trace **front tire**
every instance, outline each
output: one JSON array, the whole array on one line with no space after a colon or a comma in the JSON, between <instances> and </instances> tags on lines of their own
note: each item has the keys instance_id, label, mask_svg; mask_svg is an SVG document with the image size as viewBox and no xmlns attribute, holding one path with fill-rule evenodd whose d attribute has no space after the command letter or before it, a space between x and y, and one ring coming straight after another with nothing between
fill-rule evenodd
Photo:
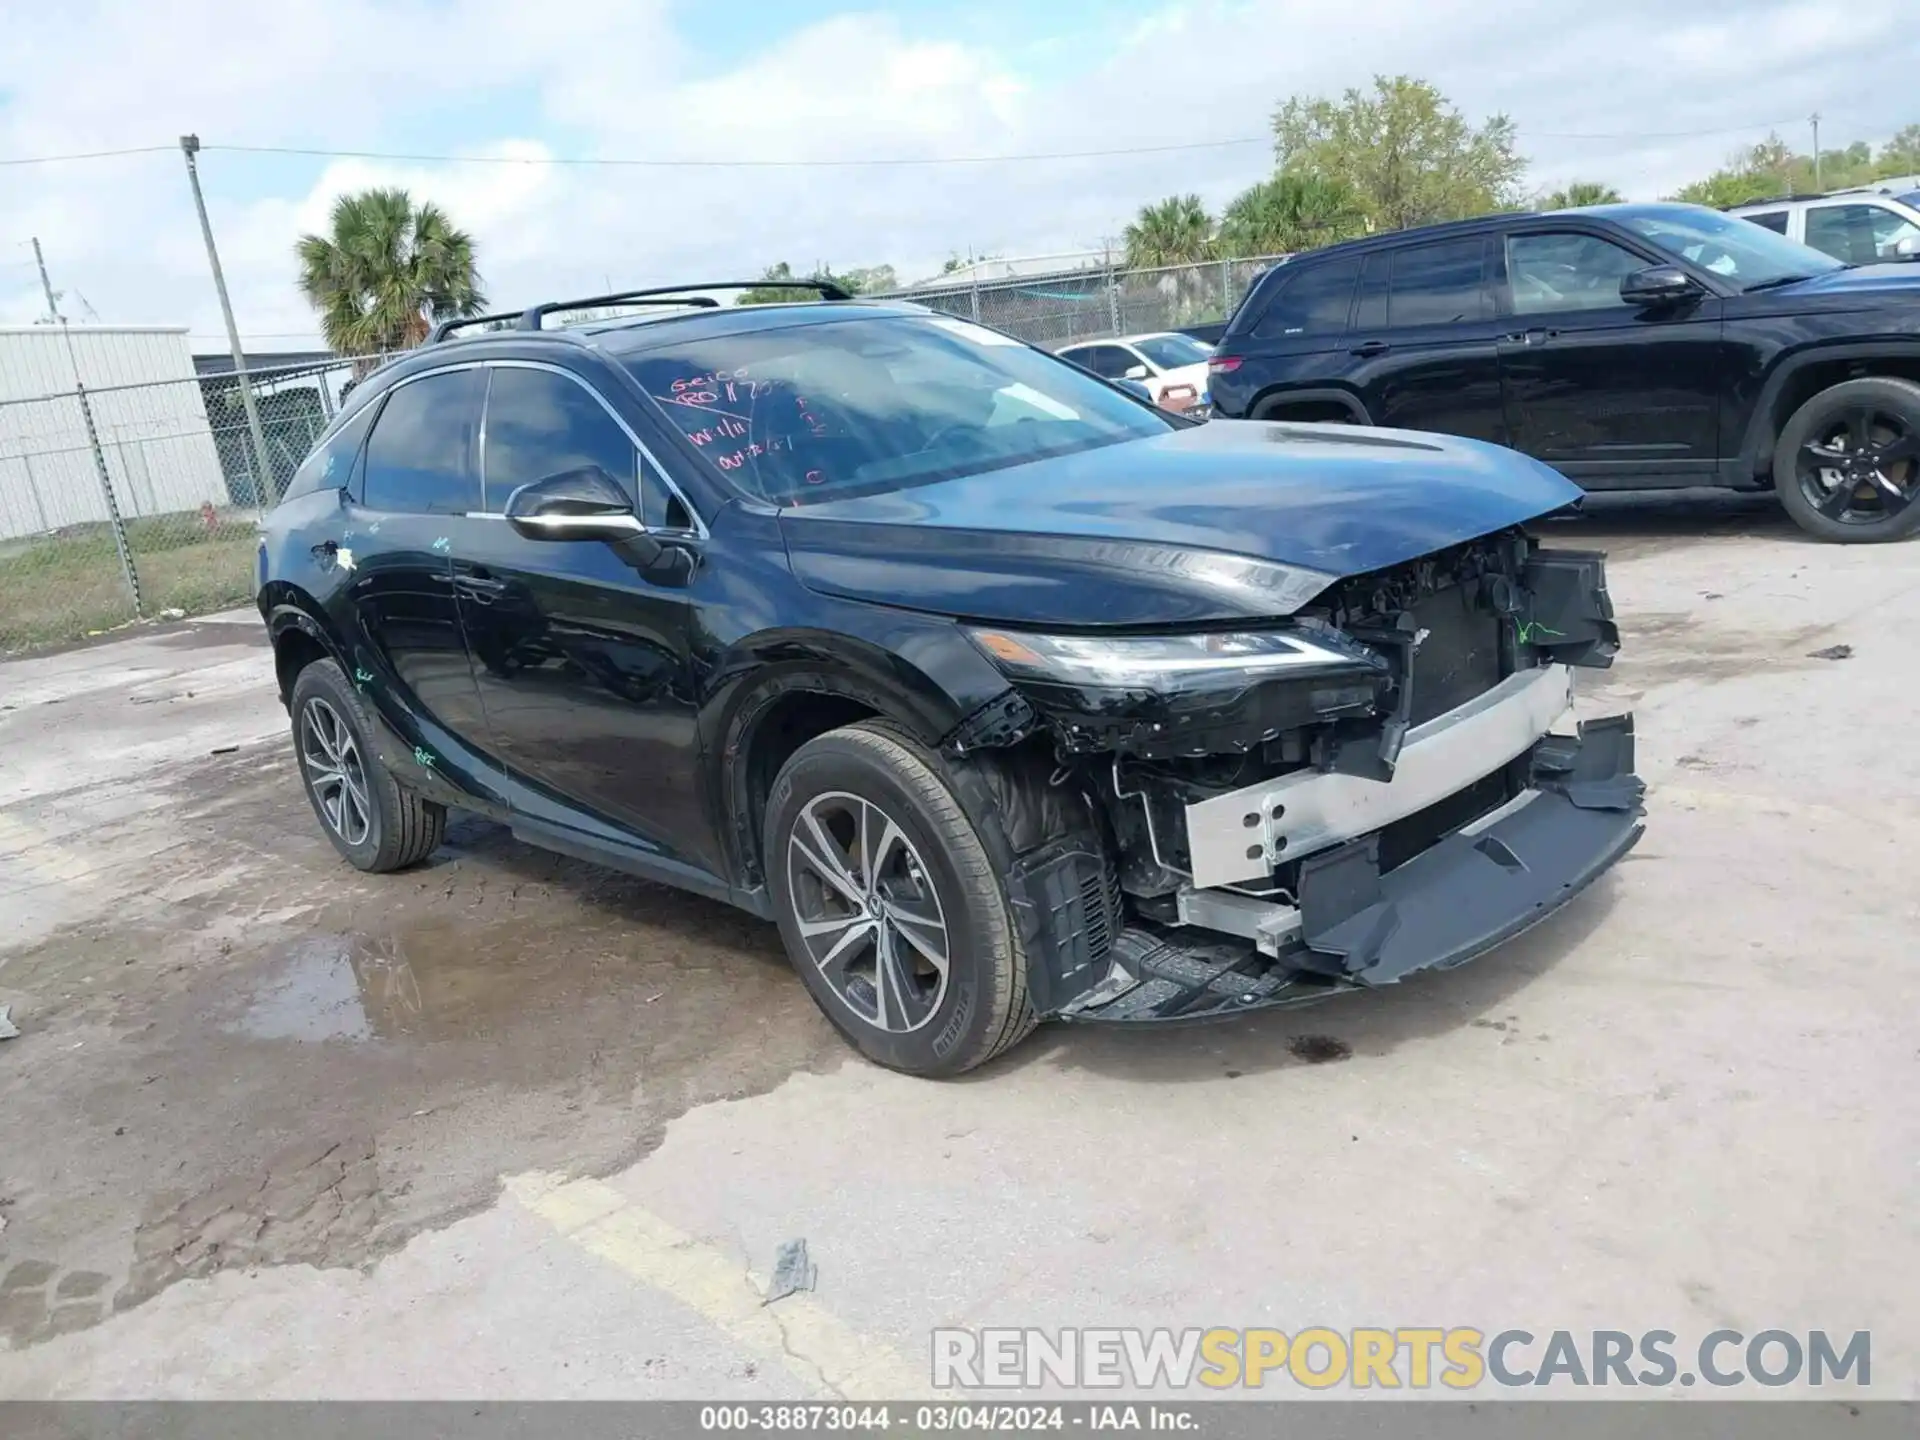
<instances>
[{"instance_id":1,"label":"front tire","mask_svg":"<svg viewBox=\"0 0 1920 1440\"><path fill-rule=\"evenodd\" d=\"M1823 540L1844 543L1874 543L1902 539L1920 529L1920 385L1893 377L1868 377L1842 382L1816 394L1795 412L1781 432L1772 462L1775 488L1786 511L1803 529Z\"/></svg>"},{"instance_id":2,"label":"front tire","mask_svg":"<svg viewBox=\"0 0 1920 1440\"><path fill-rule=\"evenodd\" d=\"M1005 894L975 823L961 803L955 777L939 756L885 721L867 721L828 733L799 748L782 769L769 798L765 831L766 866L783 940L802 981L831 1023L860 1053L886 1067L924 1077L952 1077L983 1064L1024 1037L1036 1024L1028 996L1025 958Z\"/></svg>"},{"instance_id":3,"label":"front tire","mask_svg":"<svg viewBox=\"0 0 1920 1440\"><path fill-rule=\"evenodd\" d=\"M303 668L294 683L290 701L296 757L306 795L330 842L343 857L362 872L385 873L415 865L436 850L444 837L446 808L400 786L369 743L376 722L338 664L320 659Z\"/></svg>"}]
</instances>

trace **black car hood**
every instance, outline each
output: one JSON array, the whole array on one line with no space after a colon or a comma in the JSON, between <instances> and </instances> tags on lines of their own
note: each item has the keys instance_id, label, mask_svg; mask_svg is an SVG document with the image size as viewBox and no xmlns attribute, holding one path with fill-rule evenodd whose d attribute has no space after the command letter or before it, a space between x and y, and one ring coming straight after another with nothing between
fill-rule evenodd
<instances>
[{"instance_id":1,"label":"black car hood","mask_svg":"<svg viewBox=\"0 0 1920 1440\"><path fill-rule=\"evenodd\" d=\"M1426 434L1328 425L1217 421L1156 437L883 494L793 507L780 519L794 573L804 585L821 593L924 611L1025 625L1150 625L1269 617L1290 613L1327 582L1298 574L1300 567L1330 579L1374 571L1559 510L1580 498L1578 487L1535 460L1495 446Z\"/></svg>"},{"instance_id":2,"label":"black car hood","mask_svg":"<svg viewBox=\"0 0 1920 1440\"><path fill-rule=\"evenodd\" d=\"M1857 266L1827 272L1773 288L1769 293L1775 296L1862 296L1869 292L1879 292L1920 299L1920 262L1906 261Z\"/></svg>"}]
</instances>

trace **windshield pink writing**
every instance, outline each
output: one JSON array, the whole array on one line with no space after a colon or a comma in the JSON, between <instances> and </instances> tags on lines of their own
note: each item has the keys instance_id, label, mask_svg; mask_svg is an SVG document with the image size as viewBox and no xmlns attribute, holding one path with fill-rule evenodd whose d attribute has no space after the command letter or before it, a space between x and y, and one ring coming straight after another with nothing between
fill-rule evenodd
<instances>
[{"instance_id":1,"label":"windshield pink writing","mask_svg":"<svg viewBox=\"0 0 1920 1440\"><path fill-rule=\"evenodd\" d=\"M689 433L688 438L697 446L704 446L719 440L723 441L743 436L748 433L748 426L739 420L729 417L723 417L715 424Z\"/></svg>"},{"instance_id":2,"label":"windshield pink writing","mask_svg":"<svg viewBox=\"0 0 1920 1440\"><path fill-rule=\"evenodd\" d=\"M783 449L793 449L793 440L775 438L763 443L755 442L736 450L731 455L716 455L716 462L722 470L735 470L746 464L749 459L771 454Z\"/></svg>"}]
</instances>

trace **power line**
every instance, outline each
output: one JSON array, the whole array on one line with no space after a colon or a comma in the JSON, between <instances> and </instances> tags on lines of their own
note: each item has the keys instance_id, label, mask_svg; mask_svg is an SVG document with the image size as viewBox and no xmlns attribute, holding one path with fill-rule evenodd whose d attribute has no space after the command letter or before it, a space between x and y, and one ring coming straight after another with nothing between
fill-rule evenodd
<instances>
[{"instance_id":1,"label":"power line","mask_svg":"<svg viewBox=\"0 0 1920 1440\"><path fill-rule=\"evenodd\" d=\"M0 166L20 166L92 160L132 155L164 152L176 148L170 144L31 157L0 158Z\"/></svg>"},{"instance_id":2,"label":"power line","mask_svg":"<svg viewBox=\"0 0 1920 1440\"><path fill-rule=\"evenodd\" d=\"M1273 143L1271 134L1144 146L988 155L913 157L857 157L832 159L674 158L529 155L465 155L240 144L205 144L203 151L335 159L358 159L412 163L684 169L809 169L906 167L1046 162L1188 152ZM1765 122L1678 131L1562 132L1521 128L1521 137L1534 139L1631 141L1699 138L1781 128L1799 122L1799 116ZM28 166L163 152L176 148L170 144L43 156L0 158L0 166Z\"/></svg>"},{"instance_id":3,"label":"power line","mask_svg":"<svg viewBox=\"0 0 1920 1440\"><path fill-rule=\"evenodd\" d=\"M1744 125L1695 130L1658 132L1559 132L1524 130L1520 132L1523 136L1539 139L1595 140L1643 140L1699 138L1777 128L1799 122L1796 118Z\"/></svg>"},{"instance_id":4,"label":"power line","mask_svg":"<svg viewBox=\"0 0 1920 1440\"><path fill-rule=\"evenodd\" d=\"M425 154L274 146L205 144L204 151L435 163L660 168L836 168L971 165L1098 158L1179 152L1271 143L1271 135L1160 145L1093 150L971 156L820 159L709 159Z\"/></svg>"}]
</instances>

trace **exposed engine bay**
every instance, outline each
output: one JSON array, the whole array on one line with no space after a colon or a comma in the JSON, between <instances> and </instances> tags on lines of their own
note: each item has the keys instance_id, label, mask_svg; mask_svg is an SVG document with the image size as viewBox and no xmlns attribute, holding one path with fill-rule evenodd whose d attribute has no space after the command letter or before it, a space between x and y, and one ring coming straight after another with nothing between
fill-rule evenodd
<instances>
[{"instance_id":1,"label":"exposed engine bay","mask_svg":"<svg viewBox=\"0 0 1920 1440\"><path fill-rule=\"evenodd\" d=\"M983 767L1021 858L1009 880L1041 1013L1086 1020L1169 1020L1293 1003L1463 962L1551 913L1638 841L1643 787L1634 774L1631 716L1576 723L1571 709L1574 671L1610 666L1619 642L1600 553L1546 549L1515 529L1330 585L1273 629L1219 636L1128 637L1129 650L1053 638L1023 676L1021 653L1041 648L1036 637L980 636L1014 678L1010 694L948 739L948 750Z\"/></svg>"}]
</instances>

